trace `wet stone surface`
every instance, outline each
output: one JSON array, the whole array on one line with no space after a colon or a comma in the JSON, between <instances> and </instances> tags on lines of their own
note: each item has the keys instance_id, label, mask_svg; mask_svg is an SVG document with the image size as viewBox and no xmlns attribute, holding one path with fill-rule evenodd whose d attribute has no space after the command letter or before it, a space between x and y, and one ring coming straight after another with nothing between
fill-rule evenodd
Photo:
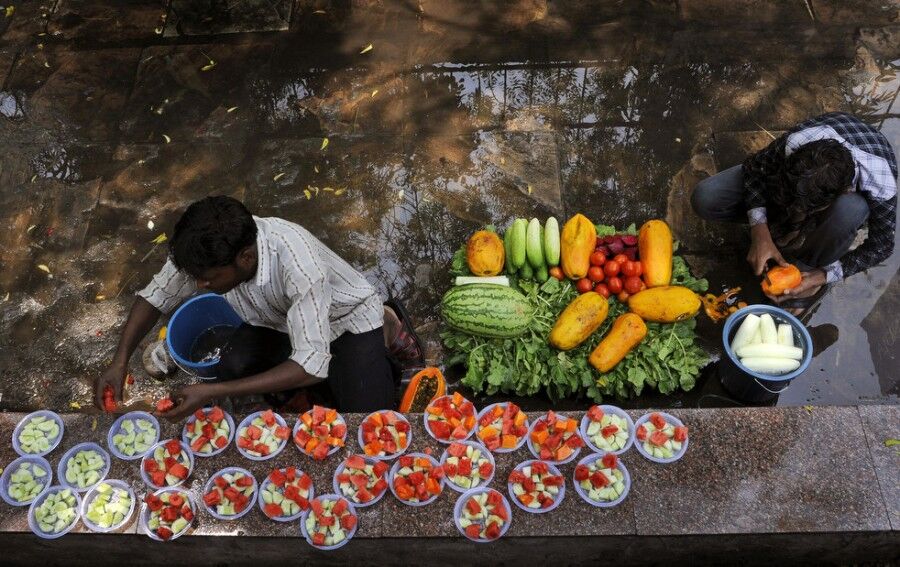
<instances>
[{"instance_id":1,"label":"wet stone surface","mask_svg":"<svg viewBox=\"0 0 900 567\"><path fill-rule=\"evenodd\" d=\"M193 0L171 0L170 10L164 34L167 37L286 30L289 25L293 0L249 0L237 3L225 2L213 2Z\"/></svg>"},{"instance_id":2,"label":"wet stone surface","mask_svg":"<svg viewBox=\"0 0 900 567\"><path fill-rule=\"evenodd\" d=\"M56 7L47 26L47 32L57 40L72 40L82 43L120 43L146 41L162 33L165 22L168 2L163 0L61 0L56 3Z\"/></svg>"},{"instance_id":3,"label":"wet stone surface","mask_svg":"<svg viewBox=\"0 0 900 567\"><path fill-rule=\"evenodd\" d=\"M896 444L891 445L888 440L897 440L898 425L900 421L900 410L895 406L860 406L858 408L875 471L879 487L883 495L892 530L900 530L900 455Z\"/></svg>"}]
</instances>

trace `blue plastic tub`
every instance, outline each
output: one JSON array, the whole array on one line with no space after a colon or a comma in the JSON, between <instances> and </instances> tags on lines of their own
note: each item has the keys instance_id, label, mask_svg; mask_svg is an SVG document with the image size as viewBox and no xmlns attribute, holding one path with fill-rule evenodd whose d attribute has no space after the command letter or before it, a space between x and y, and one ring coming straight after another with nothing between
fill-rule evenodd
<instances>
[{"instance_id":1,"label":"blue plastic tub","mask_svg":"<svg viewBox=\"0 0 900 567\"><path fill-rule=\"evenodd\" d=\"M214 378L218 359L205 362L195 362L191 360L191 352L198 338L209 329L222 326L236 328L244 322L221 295L210 293L191 298L178 308L169 321L166 339L168 350L178 366L190 374L203 378L210 379Z\"/></svg>"},{"instance_id":2,"label":"blue plastic tub","mask_svg":"<svg viewBox=\"0 0 900 567\"><path fill-rule=\"evenodd\" d=\"M770 305L751 305L735 312L726 320L722 334L723 346L725 353L718 365L718 374L723 387L733 396L744 402L765 404L774 400L789 387L791 381L805 371L811 363L813 346L809 332L799 320L785 310ZM793 371L782 375L767 375L752 371L742 365L730 346L735 334L746 316L751 313L757 315L768 313L775 319L776 324L790 324L794 334L794 343L803 350L803 357L799 367Z\"/></svg>"}]
</instances>

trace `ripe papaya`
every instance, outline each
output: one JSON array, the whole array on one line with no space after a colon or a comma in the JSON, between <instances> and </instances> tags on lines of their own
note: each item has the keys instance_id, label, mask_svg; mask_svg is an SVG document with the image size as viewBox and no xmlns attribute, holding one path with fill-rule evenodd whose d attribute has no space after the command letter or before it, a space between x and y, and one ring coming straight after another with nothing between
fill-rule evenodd
<instances>
[{"instance_id":1,"label":"ripe papaya","mask_svg":"<svg viewBox=\"0 0 900 567\"><path fill-rule=\"evenodd\" d=\"M503 268L505 256L504 245L496 233L484 230L474 232L468 241L466 249L466 257L470 271L477 276L497 276Z\"/></svg>"},{"instance_id":2,"label":"ripe papaya","mask_svg":"<svg viewBox=\"0 0 900 567\"><path fill-rule=\"evenodd\" d=\"M565 223L560 236L561 258L561 266L565 275L571 279L580 279L585 277L590 266L589 259L595 248L597 235L595 226L588 218L581 214L576 214Z\"/></svg>"},{"instance_id":3,"label":"ripe papaya","mask_svg":"<svg viewBox=\"0 0 900 567\"><path fill-rule=\"evenodd\" d=\"M701 302L697 294L685 287L679 286L661 286L647 289L629 297L628 306L631 312L636 314L646 321L665 323L671 323L688 319L695 316L699 310Z\"/></svg>"},{"instance_id":4,"label":"ripe papaya","mask_svg":"<svg viewBox=\"0 0 900 567\"><path fill-rule=\"evenodd\" d=\"M647 332L646 324L639 316L633 313L626 313L621 315L616 319L608 333L589 356L589 363L602 373L606 373L613 368L637 345L643 340Z\"/></svg>"},{"instance_id":5,"label":"ripe papaya","mask_svg":"<svg viewBox=\"0 0 900 567\"><path fill-rule=\"evenodd\" d=\"M576 297L564 310L557 319L549 335L550 344L560 350L570 350L578 346L597 330L606 318L608 313L608 300L596 292L587 292Z\"/></svg>"},{"instance_id":6,"label":"ripe papaya","mask_svg":"<svg viewBox=\"0 0 900 567\"><path fill-rule=\"evenodd\" d=\"M644 283L650 288L667 285L671 282L672 270L673 240L671 232L667 224L661 220L650 220L640 227L638 238L638 251L643 270Z\"/></svg>"},{"instance_id":7,"label":"ripe papaya","mask_svg":"<svg viewBox=\"0 0 900 567\"><path fill-rule=\"evenodd\" d=\"M787 290L797 287L802 281L802 276L800 271L795 265L790 265L786 267L778 266L769 270L761 283L761 287L764 293L774 296L780 296Z\"/></svg>"}]
</instances>

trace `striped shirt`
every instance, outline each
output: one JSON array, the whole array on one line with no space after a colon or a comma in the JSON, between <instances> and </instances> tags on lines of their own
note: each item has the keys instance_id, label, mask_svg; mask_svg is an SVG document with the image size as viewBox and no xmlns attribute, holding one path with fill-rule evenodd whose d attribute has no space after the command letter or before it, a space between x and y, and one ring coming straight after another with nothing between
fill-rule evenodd
<instances>
[{"instance_id":1,"label":"striped shirt","mask_svg":"<svg viewBox=\"0 0 900 567\"><path fill-rule=\"evenodd\" d=\"M289 334L293 350L290 357L308 373L326 379L330 357L330 342L346 332L358 334L380 328L383 323L383 305L374 287L358 272L301 226L282 219L254 217L258 230L257 242L258 260L256 275L223 296L246 323L267 327ZM170 259L147 287L137 294L163 313L169 313L198 290L194 278L178 270Z\"/></svg>"}]
</instances>

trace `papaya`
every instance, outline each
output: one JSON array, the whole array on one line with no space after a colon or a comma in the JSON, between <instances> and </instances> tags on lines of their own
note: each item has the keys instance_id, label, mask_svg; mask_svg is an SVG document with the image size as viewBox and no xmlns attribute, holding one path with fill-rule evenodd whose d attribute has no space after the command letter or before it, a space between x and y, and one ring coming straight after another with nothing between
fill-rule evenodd
<instances>
[{"instance_id":1,"label":"papaya","mask_svg":"<svg viewBox=\"0 0 900 567\"><path fill-rule=\"evenodd\" d=\"M798 286L802 281L802 275L799 269L795 265L790 265L785 267L779 266L768 270L761 284L762 291L768 295L779 296L788 290Z\"/></svg>"},{"instance_id":2,"label":"papaya","mask_svg":"<svg viewBox=\"0 0 900 567\"><path fill-rule=\"evenodd\" d=\"M662 286L645 289L629 297L628 306L631 312L638 315L645 321L664 323L671 323L695 317L700 308L701 302L697 294L685 287L679 286Z\"/></svg>"},{"instance_id":3,"label":"papaya","mask_svg":"<svg viewBox=\"0 0 900 567\"><path fill-rule=\"evenodd\" d=\"M497 276L503 268L505 257L504 245L496 233L484 230L474 233L467 242L466 253L467 264L473 275L480 276Z\"/></svg>"},{"instance_id":4,"label":"papaya","mask_svg":"<svg viewBox=\"0 0 900 567\"><path fill-rule=\"evenodd\" d=\"M551 345L558 349L566 351L577 347L596 331L607 317L609 304L607 299L595 292L587 292L576 297L564 310L557 319L549 335L549 341Z\"/></svg>"},{"instance_id":5,"label":"papaya","mask_svg":"<svg viewBox=\"0 0 900 567\"><path fill-rule=\"evenodd\" d=\"M589 363L602 373L606 373L612 369L636 346L643 340L647 332L646 324L639 316L633 313L626 313L619 316L613 324L611 329L589 356Z\"/></svg>"},{"instance_id":6,"label":"papaya","mask_svg":"<svg viewBox=\"0 0 900 567\"><path fill-rule=\"evenodd\" d=\"M399 409L403 413L424 411L431 401L444 395L446 391L446 383L441 371L435 367L426 367L414 375L404 393Z\"/></svg>"},{"instance_id":7,"label":"papaya","mask_svg":"<svg viewBox=\"0 0 900 567\"><path fill-rule=\"evenodd\" d=\"M575 280L585 277L590 266L589 258L596 246L597 235L595 226L588 218L581 214L576 214L565 223L560 236L560 257L562 269L566 276Z\"/></svg>"},{"instance_id":8,"label":"papaya","mask_svg":"<svg viewBox=\"0 0 900 567\"><path fill-rule=\"evenodd\" d=\"M650 220L640 227L638 238L638 252L643 270L643 279L648 288L669 285L671 281L672 271L673 241L671 232L667 224L661 220Z\"/></svg>"}]
</instances>

